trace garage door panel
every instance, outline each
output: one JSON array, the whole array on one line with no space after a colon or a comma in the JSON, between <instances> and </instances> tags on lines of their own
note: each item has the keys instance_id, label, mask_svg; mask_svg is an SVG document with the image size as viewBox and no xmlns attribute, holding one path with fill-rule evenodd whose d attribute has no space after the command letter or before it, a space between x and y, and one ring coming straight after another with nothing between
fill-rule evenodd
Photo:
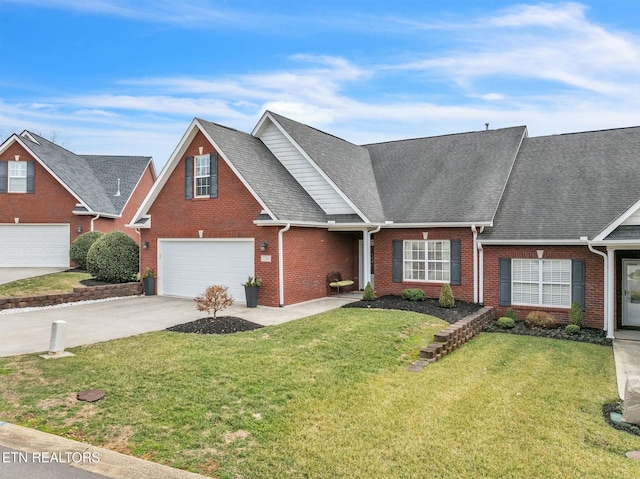
<instances>
[{"instance_id":1,"label":"garage door panel","mask_svg":"<svg viewBox=\"0 0 640 479\"><path fill-rule=\"evenodd\" d=\"M47 225L37 224L5 224L0 226L0 267L68 267L70 263L69 257L70 237L70 229L68 224Z\"/></svg>"},{"instance_id":2,"label":"garage door panel","mask_svg":"<svg viewBox=\"0 0 640 479\"><path fill-rule=\"evenodd\" d=\"M211 240L177 241L159 240L160 248L159 271L160 293L173 296L194 297L204 292L207 287L216 284L227 286L230 293L236 301L244 301L244 291L241 285L254 271L254 240L231 241L227 240Z\"/></svg>"}]
</instances>

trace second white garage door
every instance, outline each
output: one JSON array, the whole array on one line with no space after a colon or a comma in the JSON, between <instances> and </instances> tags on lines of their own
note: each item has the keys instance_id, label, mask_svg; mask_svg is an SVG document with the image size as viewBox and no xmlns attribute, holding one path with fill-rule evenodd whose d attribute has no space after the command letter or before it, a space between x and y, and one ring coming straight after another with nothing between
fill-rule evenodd
<instances>
[{"instance_id":1,"label":"second white garage door","mask_svg":"<svg viewBox=\"0 0 640 479\"><path fill-rule=\"evenodd\" d=\"M211 285L224 285L237 302L245 302L243 284L250 275L254 276L254 239L198 239L188 240L158 239L158 294L185 297L195 297L201 294Z\"/></svg>"},{"instance_id":2,"label":"second white garage door","mask_svg":"<svg viewBox=\"0 0 640 479\"><path fill-rule=\"evenodd\" d=\"M4 224L0 225L0 267L69 267L70 229L69 224Z\"/></svg>"}]
</instances>

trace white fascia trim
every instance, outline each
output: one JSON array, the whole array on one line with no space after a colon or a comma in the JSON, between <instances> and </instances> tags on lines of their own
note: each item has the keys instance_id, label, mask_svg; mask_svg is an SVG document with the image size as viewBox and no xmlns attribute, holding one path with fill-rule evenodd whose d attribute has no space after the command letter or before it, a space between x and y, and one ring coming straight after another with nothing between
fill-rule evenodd
<instances>
[{"instance_id":1,"label":"white fascia trim","mask_svg":"<svg viewBox=\"0 0 640 479\"><path fill-rule=\"evenodd\" d=\"M524 131L519 143L514 157L505 182L502 190L492 217L492 222L494 220L501 203L508 184L509 184L510 178L518 156L520 150L524 139L528 137L528 130L525 125Z\"/></svg>"},{"instance_id":2,"label":"white fascia trim","mask_svg":"<svg viewBox=\"0 0 640 479\"><path fill-rule=\"evenodd\" d=\"M640 249L640 240L635 242L628 240L621 240L593 241L589 242L594 246L610 247L614 249Z\"/></svg>"},{"instance_id":3,"label":"white fascia trim","mask_svg":"<svg viewBox=\"0 0 640 479\"><path fill-rule=\"evenodd\" d=\"M147 218L148 222L144 225L137 224L133 223L125 224L125 227L139 230L142 229L150 229L151 227L151 217L150 215L146 215L141 218Z\"/></svg>"},{"instance_id":4,"label":"white fascia trim","mask_svg":"<svg viewBox=\"0 0 640 479\"><path fill-rule=\"evenodd\" d=\"M595 236L591 242L602 241L617 228L627 219L632 215L637 212L638 209L640 209L640 198L626 210L611 223L601 232Z\"/></svg>"},{"instance_id":5,"label":"white fascia trim","mask_svg":"<svg viewBox=\"0 0 640 479\"><path fill-rule=\"evenodd\" d=\"M20 144L38 163L70 193L80 204L89 210L92 209L63 181L29 148L27 144L25 144L19 136L14 134L9 139L12 139ZM13 143L7 140L0 150L0 153L2 153ZM26 160L19 160L22 161L28 161Z\"/></svg>"},{"instance_id":6,"label":"white fascia trim","mask_svg":"<svg viewBox=\"0 0 640 479\"><path fill-rule=\"evenodd\" d=\"M74 212L72 213L76 216L94 216L99 215L100 218L110 218L114 219L123 217L120 215L116 215L112 214L102 213L91 210L87 211L79 212Z\"/></svg>"},{"instance_id":7,"label":"white fascia trim","mask_svg":"<svg viewBox=\"0 0 640 479\"><path fill-rule=\"evenodd\" d=\"M317 164L304 150L270 114L269 112L264 113L269 119L283 134L291 143L315 169L322 177L354 211L363 221L368 223L369 221L365 215L342 191ZM261 121L263 124L264 117Z\"/></svg>"},{"instance_id":8,"label":"white fascia trim","mask_svg":"<svg viewBox=\"0 0 640 479\"><path fill-rule=\"evenodd\" d=\"M482 245L527 245L531 246L540 245L560 245L573 246L573 245L586 246L585 242L578 239L540 239L536 240L530 239L486 239L478 238Z\"/></svg>"},{"instance_id":9,"label":"white fascia trim","mask_svg":"<svg viewBox=\"0 0 640 479\"><path fill-rule=\"evenodd\" d=\"M413 228L470 228L473 226L478 227L489 227L493 226L492 222L482 221L484 222L443 222L421 223L385 223L381 226L386 229L400 228L404 228L408 229Z\"/></svg>"}]
</instances>

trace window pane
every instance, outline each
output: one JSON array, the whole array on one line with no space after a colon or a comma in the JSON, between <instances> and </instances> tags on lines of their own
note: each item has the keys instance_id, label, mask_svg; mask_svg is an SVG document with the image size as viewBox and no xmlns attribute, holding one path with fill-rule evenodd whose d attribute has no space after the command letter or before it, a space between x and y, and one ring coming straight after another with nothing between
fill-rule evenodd
<instances>
[{"instance_id":1,"label":"window pane","mask_svg":"<svg viewBox=\"0 0 640 479\"><path fill-rule=\"evenodd\" d=\"M564 306L569 307L571 304L571 289L570 285L552 284L544 284L542 291L542 305L551 306Z\"/></svg>"},{"instance_id":2,"label":"window pane","mask_svg":"<svg viewBox=\"0 0 640 479\"><path fill-rule=\"evenodd\" d=\"M10 178L9 183L9 191L12 192L26 192L27 190L27 179L25 178Z\"/></svg>"},{"instance_id":3,"label":"window pane","mask_svg":"<svg viewBox=\"0 0 640 479\"><path fill-rule=\"evenodd\" d=\"M536 283L514 283L512 292L513 296L513 302L520 304L526 304L537 305L539 302L539 285Z\"/></svg>"},{"instance_id":4,"label":"window pane","mask_svg":"<svg viewBox=\"0 0 640 479\"><path fill-rule=\"evenodd\" d=\"M19 162L13 161L9 163L9 177L25 177L26 179L27 173L27 162Z\"/></svg>"}]
</instances>

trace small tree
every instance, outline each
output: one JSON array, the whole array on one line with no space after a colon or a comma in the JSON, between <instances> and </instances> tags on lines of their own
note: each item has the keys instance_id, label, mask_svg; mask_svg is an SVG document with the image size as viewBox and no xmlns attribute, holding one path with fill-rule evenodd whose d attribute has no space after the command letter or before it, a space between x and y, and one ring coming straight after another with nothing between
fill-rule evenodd
<instances>
[{"instance_id":1,"label":"small tree","mask_svg":"<svg viewBox=\"0 0 640 479\"><path fill-rule=\"evenodd\" d=\"M578 302L574 301L571 306L571 308L568 315L569 319L569 323L577 326L582 329L584 323L583 318L582 308Z\"/></svg>"},{"instance_id":2,"label":"small tree","mask_svg":"<svg viewBox=\"0 0 640 479\"><path fill-rule=\"evenodd\" d=\"M79 235L72 243L70 249L70 259L85 271L87 268L87 255L89 250L93 243L104 235L102 232L96 231L92 231Z\"/></svg>"},{"instance_id":3,"label":"small tree","mask_svg":"<svg viewBox=\"0 0 640 479\"><path fill-rule=\"evenodd\" d=\"M445 282L441 289L439 300L439 306L445 308L452 308L455 306L455 302L454 298L453 293L449 284Z\"/></svg>"},{"instance_id":4,"label":"small tree","mask_svg":"<svg viewBox=\"0 0 640 479\"><path fill-rule=\"evenodd\" d=\"M364 290L363 299L365 301L372 301L376 299L375 291L374 290L370 282L367 282L367 283Z\"/></svg>"},{"instance_id":5,"label":"small tree","mask_svg":"<svg viewBox=\"0 0 640 479\"><path fill-rule=\"evenodd\" d=\"M224 310L227 307L232 305L234 301L232 296L228 295L228 287L219 285L214 285L207 288L204 294L200 295L194 299L196 303L196 307L198 311L205 311L209 314L213 314L213 319L215 320L217 316L217 312Z\"/></svg>"}]
</instances>

